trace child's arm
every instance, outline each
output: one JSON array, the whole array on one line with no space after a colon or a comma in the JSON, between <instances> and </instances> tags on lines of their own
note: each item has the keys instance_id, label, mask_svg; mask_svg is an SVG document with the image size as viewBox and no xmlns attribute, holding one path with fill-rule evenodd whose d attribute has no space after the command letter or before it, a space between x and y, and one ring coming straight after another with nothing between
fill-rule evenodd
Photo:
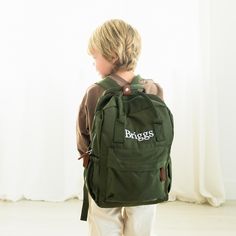
<instances>
[{"instance_id":1,"label":"child's arm","mask_svg":"<svg viewBox=\"0 0 236 236\"><path fill-rule=\"evenodd\" d=\"M88 147L91 139L90 134L92 128L92 124L95 111L97 102L99 98L102 94L104 90L103 88L98 85L94 84L88 88L84 96L79 109L76 125L76 131L77 149L81 155L88 151Z\"/></svg>"},{"instance_id":2,"label":"child's arm","mask_svg":"<svg viewBox=\"0 0 236 236\"><path fill-rule=\"evenodd\" d=\"M87 92L86 92L80 105L76 123L76 133L77 149L81 155L85 153L86 152L90 142L89 132L89 128L87 122L86 122L88 114L87 116L87 112L86 104L87 96Z\"/></svg>"}]
</instances>

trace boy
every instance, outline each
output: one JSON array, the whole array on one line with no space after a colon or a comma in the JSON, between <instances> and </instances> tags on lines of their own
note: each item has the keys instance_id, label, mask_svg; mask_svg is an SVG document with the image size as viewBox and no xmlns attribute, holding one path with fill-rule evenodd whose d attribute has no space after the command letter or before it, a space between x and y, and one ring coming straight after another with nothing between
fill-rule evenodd
<instances>
[{"instance_id":1,"label":"boy","mask_svg":"<svg viewBox=\"0 0 236 236\"><path fill-rule=\"evenodd\" d=\"M103 78L109 75L113 80L121 86L131 83L135 76L135 69L140 52L141 46L141 40L139 34L133 27L122 20L115 19L107 21L95 30L89 41L88 49L89 53L94 59L96 69L101 76ZM118 208L99 208L89 195L89 213L88 220L89 222L90 236L152 236L152 228L155 218L155 214L156 204L150 205L132 207ZM77 149L82 156L88 149L89 144L91 140L90 133L92 128L92 124L97 101L105 90L97 84L92 84L87 90L80 106L76 127ZM157 95L163 100L162 88L151 80L145 80L143 79L139 82L144 85L144 92Z\"/></svg>"}]
</instances>

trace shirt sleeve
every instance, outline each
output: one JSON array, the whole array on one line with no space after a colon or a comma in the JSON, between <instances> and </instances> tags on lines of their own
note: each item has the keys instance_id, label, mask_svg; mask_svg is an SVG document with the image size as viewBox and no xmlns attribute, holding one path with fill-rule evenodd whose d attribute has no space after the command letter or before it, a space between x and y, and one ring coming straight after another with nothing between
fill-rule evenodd
<instances>
[{"instance_id":1,"label":"shirt sleeve","mask_svg":"<svg viewBox=\"0 0 236 236\"><path fill-rule=\"evenodd\" d=\"M153 94L158 96L159 97L163 100L164 100L163 95L163 90L161 86L157 83L156 83L151 79L143 79L139 82L144 86L145 93L149 94Z\"/></svg>"},{"instance_id":2,"label":"shirt sleeve","mask_svg":"<svg viewBox=\"0 0 236 236\"><path fill-rule=\"evenodd\" d=\"M77 149L81 155L86 152L90 142L89 131L89 129L87 121L87 117L88 115L86 103L87 99L87 93L86 93L83 98L81 103L80 106L77 118L76 127L76 133Z\"/></svg>"},{"instance_id":3,"label":"shirt sleeve","mask_svg":"<svg viewBox=\"0 0 236 236\"><path fill-rule=\"evenodd\" d=\"M89 145L91 141L91 134L93 119L97 103L104 90L103 89L103 88L98 85L94 84L88 88L84 96L80 105L77 117L76 124L76 133L77 149L78 151L81 155L85 153L88 149Z\"/></svg>"},{"instance_id":4,"label":"shirt sleeve","mask_svg":"<svg viewBox=\"0 0 236 236\"><path fill-rule=\"evenodd\" d=\"M161 86L157 83L155 83L155 84L157 88L157 96L160 97L164 102L163 90Z\"/></svg>"}]
</instances>

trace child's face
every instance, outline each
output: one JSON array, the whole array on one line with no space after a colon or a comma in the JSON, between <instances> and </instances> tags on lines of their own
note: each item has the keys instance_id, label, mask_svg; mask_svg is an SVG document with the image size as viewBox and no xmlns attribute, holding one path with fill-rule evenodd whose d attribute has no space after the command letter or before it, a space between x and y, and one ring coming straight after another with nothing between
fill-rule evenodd
<instances>
[{"instance_id":1,"label":"child's face","mask_svg":"<svg viewBox=\"0 0 236 236\"><path fill-rule=\"evenodd\" d=\"M94 51L92 56L93 56L94 61L96 69L101 76L104 77L110 74L111 74L112 70L114 66L112 62L107 61L98 51Z\"/></svg>"}]
</instances>

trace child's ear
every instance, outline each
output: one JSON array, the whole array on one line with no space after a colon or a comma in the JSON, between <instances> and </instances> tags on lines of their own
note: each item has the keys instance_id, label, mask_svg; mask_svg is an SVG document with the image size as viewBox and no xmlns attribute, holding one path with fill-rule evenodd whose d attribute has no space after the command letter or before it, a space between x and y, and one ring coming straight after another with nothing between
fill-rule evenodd
<instances>
[{"instance_id":1,"label":"child's ear","mask_svg":"<svg viewBox=\"0 0 236 236\"><path fill-rule=\"evenodd\" d=\"M118 59L118 57L117 56L113 56L112 59L112 64L116 64L115 63Z\"/></svg>"}]
</instances>

